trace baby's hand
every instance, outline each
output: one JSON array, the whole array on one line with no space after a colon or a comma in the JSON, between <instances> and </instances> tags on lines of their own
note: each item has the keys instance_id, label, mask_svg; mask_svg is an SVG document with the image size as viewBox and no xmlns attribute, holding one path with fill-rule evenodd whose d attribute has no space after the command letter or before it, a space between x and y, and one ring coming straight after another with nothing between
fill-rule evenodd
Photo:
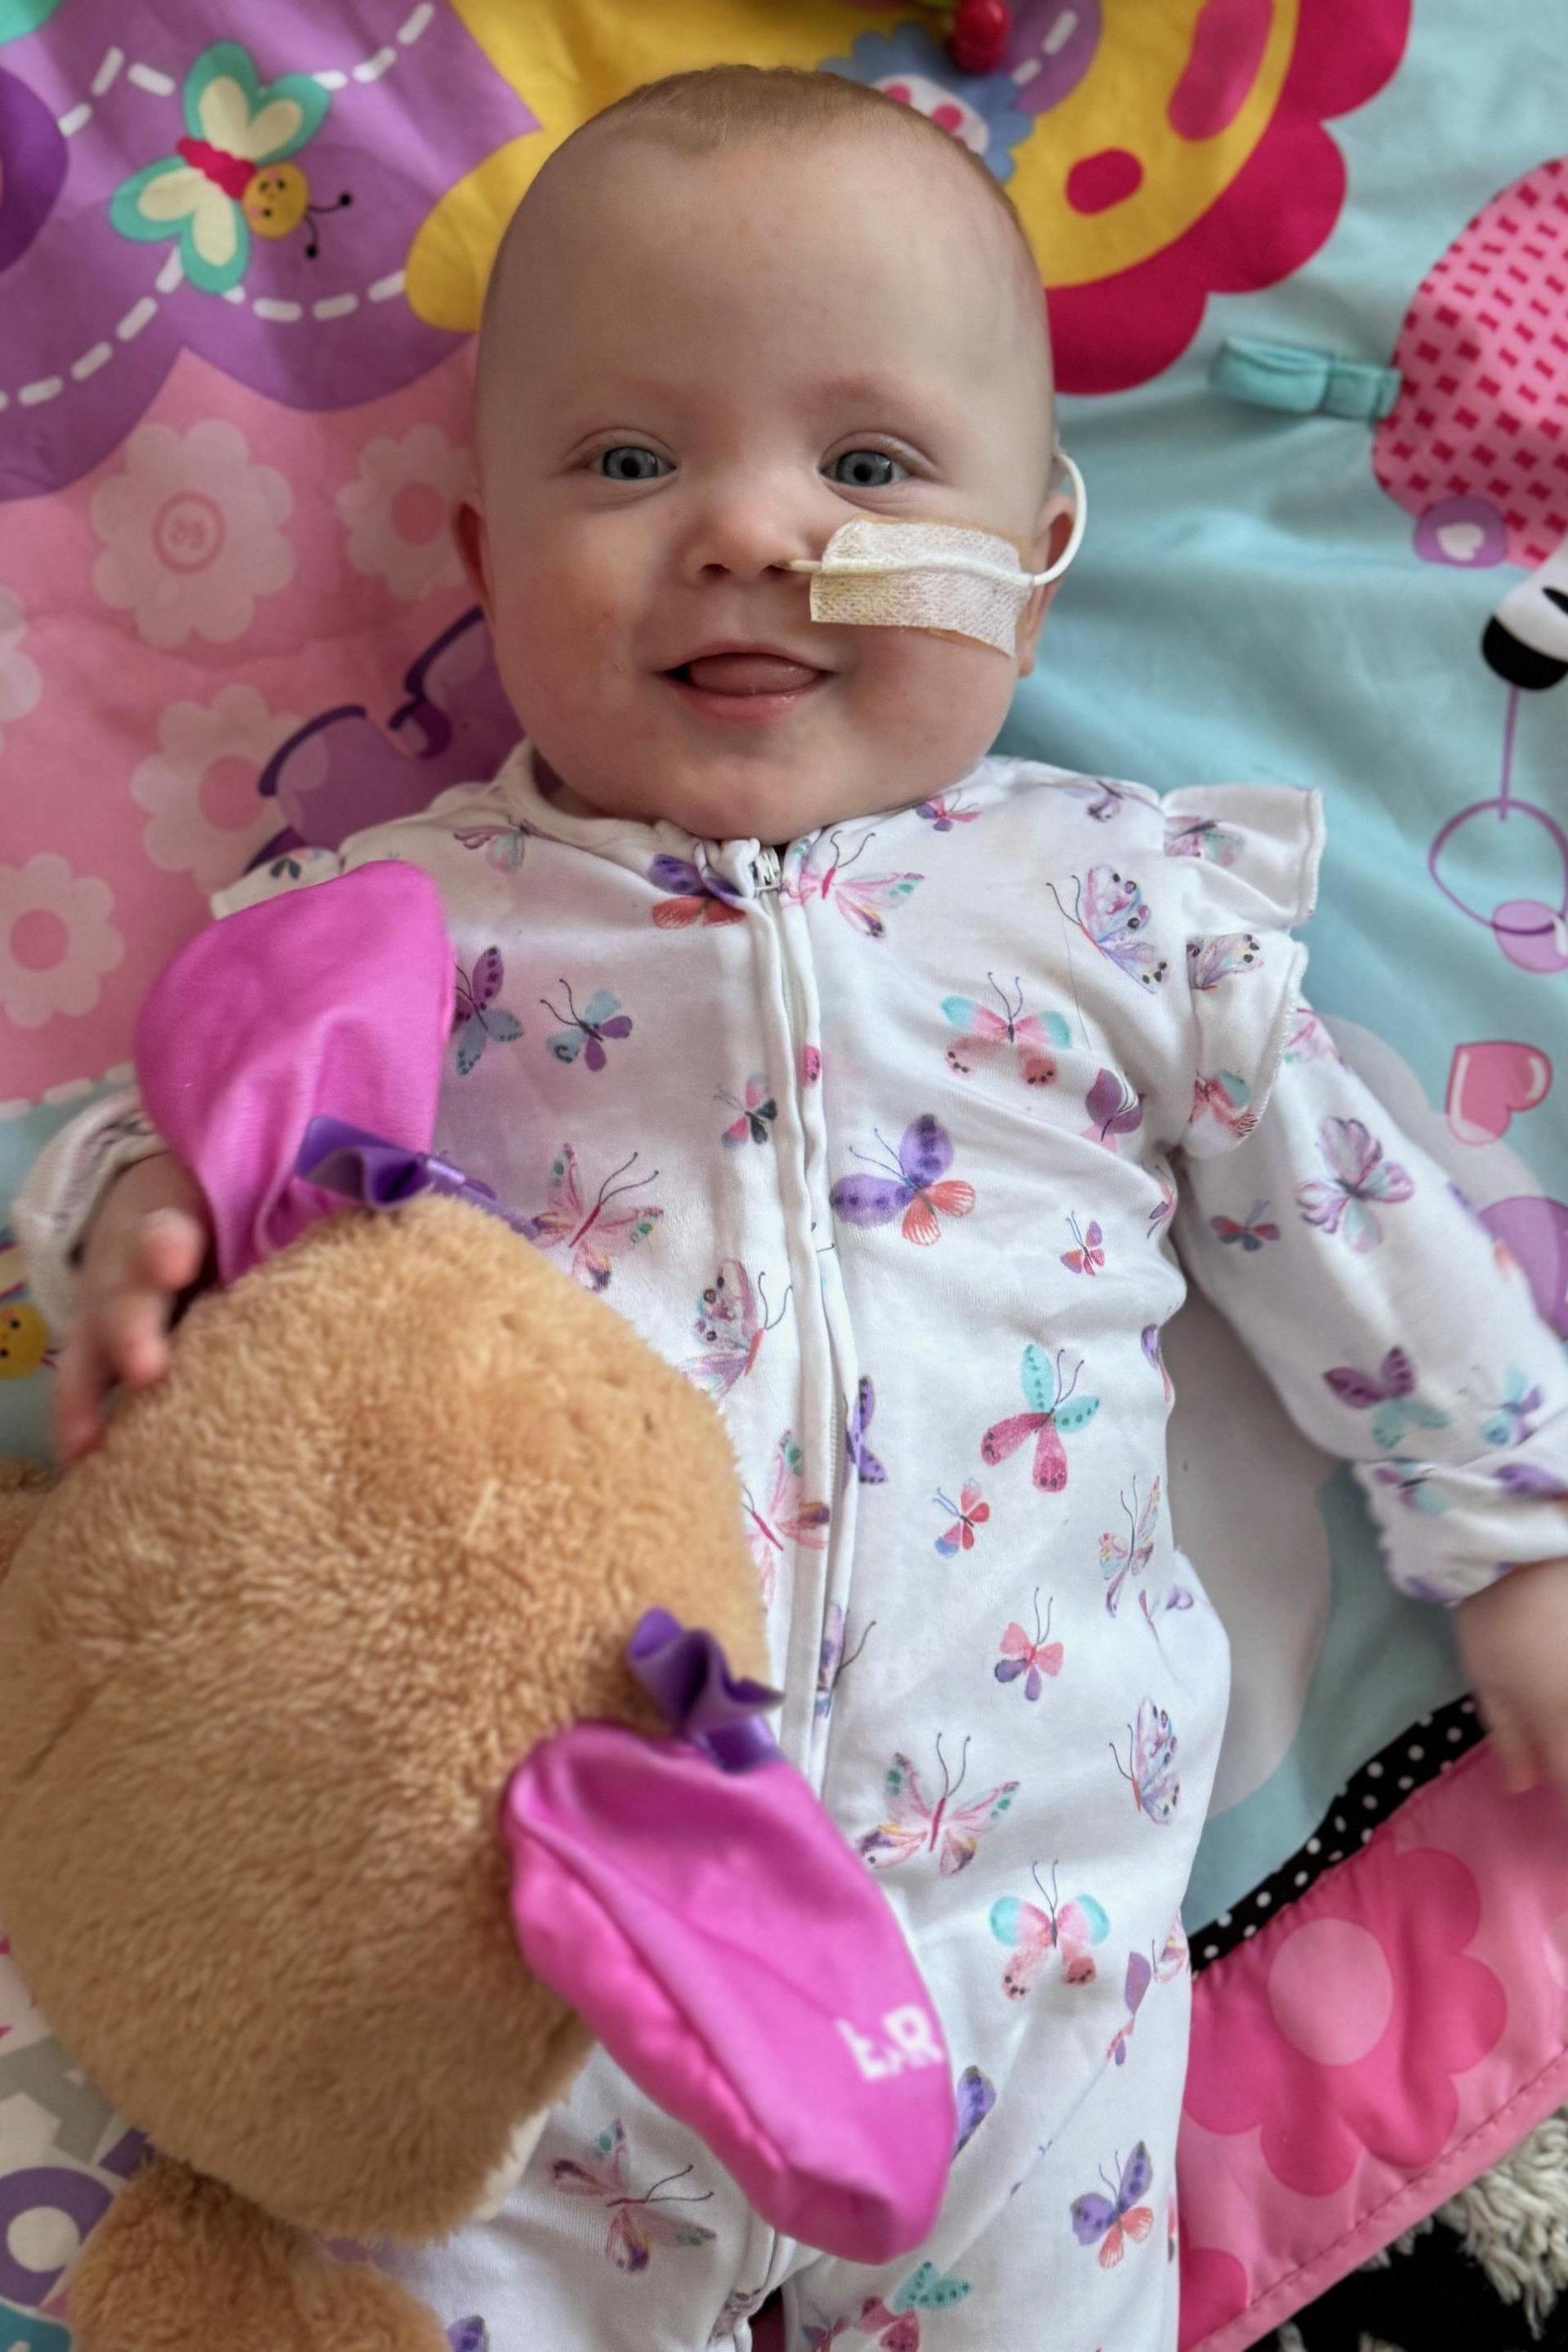
<instances>
[{"instance_id":1,"label":"baby's hand","mask_svg":"<svg viewBox=\"0 0 1568 2352\"><path fill-rule=\"evenodd\" d=\"M1510 1790L1528 1790L1545 1775L1568 1797L1568 1557L1519 1567L1457 1607L1458 1644Z\"/></svg>"},{"instance_id":2,"label":"baby's hand","mask_svg":"<svg viewBox=\"0 0 1568 2352\"><path fill-rule=\"evenodd\" d=\"M102 1402L115 1384L139 1389L155 1383L168 1368L168 1328L177 1296L198 1281L207 1256L212 1224L205 1199L194 1178L171 1154L163 1153L136 1164L113 1182L89 1230L81 1267L79 1309L59 1357L54 1404L55 1444L65 1465L91 1450L102 1436Z\"/></svg>"}]
</instances>

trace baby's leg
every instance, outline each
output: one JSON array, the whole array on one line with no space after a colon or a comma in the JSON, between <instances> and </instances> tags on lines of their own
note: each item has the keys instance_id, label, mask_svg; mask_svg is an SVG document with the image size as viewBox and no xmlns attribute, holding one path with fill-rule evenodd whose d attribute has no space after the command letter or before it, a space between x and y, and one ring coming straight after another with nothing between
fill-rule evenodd
<instances>
[{"instance_id":1,"label":"baby's leg","mask_svg":"<svg viewBox=\"0 0 1568 2352\"><path fill-rule=\"evenodd\" d=\"M943 2213L929 2243L896 2265L877 2271L808 2256L784 2286L787 2341L826 2342L835 2325L844 2322L847 2352L864 2316L864 2333L876 2335L906 2311L918 2317L921 2352L1175 2352L1178 2315L1173 2158L1186 2054L1189 1986L1186 1975L1152 1986L1121 2065L1100 2063L1053 2139L1042 2148L1036 2136L1065 2074L1085 2053L1070 2032L1037 2050L1036 2098L1025 2065L1016 2066L996 2105L957 2158ZM873 2300L886 2315L865 2312Z\"/></svg>"},{"instance_id":2,"label":"baby's leg","mask_svg":"<svg viewBox=\"0 0 1568 2352\"><path fill-rule=\"evenodd\" d=\"M764 2281L774 2241L700 2142L650 2105L603 2053L591 2061L567 2105L552 2113L520 2184L493 2218L471 2222L439 2247L385 2253L384 2263L428 2304L467 2352L461 2321L479 2321L468 2340L496 2352L695 2352L731 2340L726 2302L734 2313Z\"/></svg>"}]
</instances>

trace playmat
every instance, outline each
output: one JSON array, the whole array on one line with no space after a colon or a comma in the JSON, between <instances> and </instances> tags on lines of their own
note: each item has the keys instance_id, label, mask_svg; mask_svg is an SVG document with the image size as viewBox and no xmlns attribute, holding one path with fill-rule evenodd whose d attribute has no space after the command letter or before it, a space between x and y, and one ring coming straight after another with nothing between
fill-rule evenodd
<instances>
[{"instance_id":1,"label":"playmat","mask_svg":"<svg viewBox=\"0 0 1568 2352\"><path fill-rule=\"evenodd\" d=\"M913 0L0 0L0 1208L57 1123L126 1062L136 1003L217 887L289 833L327 844L497 762L510 722L445 521L466 476L471 331L499 229L541 161L586 114L648 76L726 57L805 64L876 84L935 118L1006 184L1047 276L1068 442L1090 482L1092 528L1002 746L1156 786L1252 776L1321 786L1331 834L1309 985L1343 1049L1525 1265L1543 1311L1568 1338L1568 262L1567 31L1552 11L1482 14L1458 1L1016 0L1003 64L963 76ZM1184 2345L1238 2352L1482 2168L1568 2095L1568 1843L1554 1799L1502 1797L1438 1613L1392 1595L1350 1478L1290 1432L1215 1318L1196 1306L1174 1331L1173 1512L1237 1643L1235 1712L1188 1913L1199 1983L1181 2185ZM0 2346L67 2352L69 2257L138 2151L31 2012L0 1941ZM42 1447L52 1342L0 1233L0 1447ZM942 2352L942 2314L918 2318L927 2352ZM889 224L919 268L919 223ZM1127 2258L1163 2263L1163 2230Z\"/></svg>"}]
</instances>

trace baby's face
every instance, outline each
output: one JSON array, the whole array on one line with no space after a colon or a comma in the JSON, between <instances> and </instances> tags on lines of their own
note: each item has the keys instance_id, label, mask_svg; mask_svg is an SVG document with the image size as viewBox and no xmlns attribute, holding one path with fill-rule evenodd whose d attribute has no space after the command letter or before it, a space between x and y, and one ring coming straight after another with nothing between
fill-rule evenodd
<instances>
[{"instance_id":1,"label":"baby's face","mask_svg":"<svg viewBox=\"0 0 1568 2352\"><path fill-rule=\"evenodd\" d=\"M582 141L532 190L507 254L508 289L481 353L480 502L459 521L466 551L489 613L501 674L517 714L545 761L581 799L605 814L670 820L700 836L778 840L926 796L962 777L992 742L1033 648L1044 596L1026 614L1017 658L918 630L814 624L807 577L786 569L791 557L819 557L833 531L858 513L985 525L1045 557L1061 504L1047 498L1052 423L1039 298L983 188L906 136L835 137L692 155L627 134Z\"/></svg>"}]
</instances>

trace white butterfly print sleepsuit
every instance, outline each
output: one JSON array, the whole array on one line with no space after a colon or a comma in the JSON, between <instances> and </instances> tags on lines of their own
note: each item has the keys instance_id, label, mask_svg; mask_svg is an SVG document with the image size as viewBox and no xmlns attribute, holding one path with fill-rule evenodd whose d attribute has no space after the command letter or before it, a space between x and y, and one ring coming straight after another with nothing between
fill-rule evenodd
<instances>
[{"instance_id":1,"label":"white butterfly print sleepsuit","mask_svg":"<svg viewBox=\"0 0 1568 2352\"><path fill-rule=\"evenodd\" d=\"M1316 800L1275 787L1154 793L994 758L932 809L902 808L776 849L578 814L541 792L521 750L490 783L246 880L219 910L383 857L418 864L441 887L462 981L436 1147L531 1220L533 1238L716 1397L731 1428L769 1610L783 1743L886 1886L941 2009L970 2127L931 2244L879 2274L776 2239L711 2158L600 2058L590 2065L503 2213L401 2266L447 2317L479 2312L506 2352L679 2352L748 2336L746 2313L782 2283L794 2347L886 2336L937 2352L1173 2352L1177 2267L1167 2256L1189 1991L1177 1916L1211 1782L1226 1701L1226 1638L1168 1523L1162 1328L1184 1295L1181 1259L1236 1326L1308 1434L1357 1465L1398 1583L1437 1603L1463 1597L1513 1564L1568 1553L1568 1373L1523 1282L1434 1165L1396 1132L1298 997L1321 830ZM107 1176L156 1143L119 1095L68 1126L42 1159L17 1212L41 1304L68 1316L71 1252ZM639 2231L613 2231L614 2201L667 2182ZM1129 2031L1129 1962L1147 1990ZM661 1497L679 1543L682 1496Z\"/></svg>"}]
</instances>

